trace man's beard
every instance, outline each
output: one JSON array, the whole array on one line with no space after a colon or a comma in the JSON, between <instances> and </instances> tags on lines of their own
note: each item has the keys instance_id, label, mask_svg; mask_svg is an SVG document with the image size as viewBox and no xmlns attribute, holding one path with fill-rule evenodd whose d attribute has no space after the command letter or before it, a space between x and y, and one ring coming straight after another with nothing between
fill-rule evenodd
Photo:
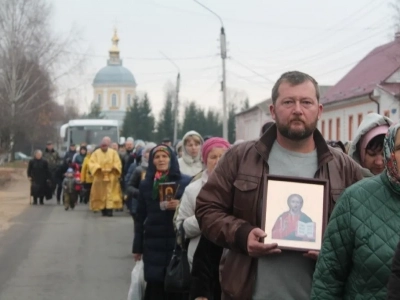
<instances>
[{"instance_id":1,"label":"man's beard","mask_svg":"<svg viewBox=\"0 0 400 300\"><path fill-rule=\"evenodd\" d=\"M303 140L311 136L314 132L317 127L318 119L318 118L312 123L308 125L303 122L303 121L298 119L292 120L286 125L284 125L280 123L278 118L276 118L276 125L278 130L281 135L288 139L298 141ZM293 121L298 121L303 123L304 127L303 129L294 130L290 128L291 122L295 122Z\"/></svg>"}]
</instances>

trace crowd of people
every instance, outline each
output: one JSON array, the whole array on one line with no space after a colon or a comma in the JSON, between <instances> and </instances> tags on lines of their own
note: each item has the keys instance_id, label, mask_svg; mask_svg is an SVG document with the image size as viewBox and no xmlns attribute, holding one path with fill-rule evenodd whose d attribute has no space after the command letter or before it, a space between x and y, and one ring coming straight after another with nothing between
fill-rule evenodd
<instances>
[{"instance_id":1,"label":"crowd of people","mask_svg":"<svg viewBox=\"0 0 400 300\"><path fill-rule=\"evenodd\" d=\"M112 216L113 211L127 206L134 222L132 253L136 262L143 260L145 285L144 300L264 300L395 299L400 298L400 126L388 118L375 113L366 115L357 131L353 141L326 141L316 127L323 112L318 85L315 79L305 73L294 71L283 74L273 87L270 111L274 122L268 122L261 128L259 140L238 142L232 145L222 137L203 137L195 131L188 131L174 148L169 138L157 143L138 141L128 138L125 145L114 144L106 136L97 148L81 145L78 153L72 145L61 166L50 142L44 152L36 151L34 159L29 163L28 176L32 181L32 193L34 205L55 194L60 202L62 189L67 196L78 183L84 192L79 194L81 203L88 203L93 211L101 211L104 216ZM299 251L282 248L278 243L268 244L263 241L267 234L262 228L264 194L267 175L273 175L324 180L328 182L328 220L320 251ZM167 287L166 278L176 245L187 245L188 274L180 274L190 278L190 287L172 291ZM72 209L77 198L68 196L64 204ZM287 218L295 218L296 210L289 210ZM300 213L303 200L299 195L298 207ZM80 171L80 181L73 176Z\"/></svg>"}]
</instances>

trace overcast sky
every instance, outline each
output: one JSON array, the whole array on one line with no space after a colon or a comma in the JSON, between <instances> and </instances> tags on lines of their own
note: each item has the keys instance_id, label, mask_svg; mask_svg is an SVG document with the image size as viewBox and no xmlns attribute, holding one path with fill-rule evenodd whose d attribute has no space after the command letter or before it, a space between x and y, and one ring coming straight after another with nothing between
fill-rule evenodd
<instances>
[{"instance_id":1,"label":"overcast sky","mask_svg":"<svg viewBox=\"0 0 400 300\"><path fill-rule=\"evenodd\" d=\"M388 0L304 0L300 1L294 0L203 0L202 2L220 15L223 20L228 41L227 84L228 88L248 95L251 106L270 96L272 84L283 72L295 69L310 73L321 84L334 84L373 48L392 40L394 35L394 16ZM66 83L74 92L74 96L80 99L80 110L85 111L93 97L91 84L97 71L106 65L114 26L118 28L121 55L124 65L133 73L138 84L137 91L149 93L154 112L158 115L164 100L164 92L168 82L174 83L177 73L176 68L162 56L161 52L172 58L181 69L181 90L182 108L190 99L204 107L221 108L220 82L222 75L218 41L220 24L216 17L191 0L52 0L54 7L54 30L63 35L72 28L78 29L80 41L79 51L87 54L85 66L80 77Z\"/></svg>"}]
</instances>

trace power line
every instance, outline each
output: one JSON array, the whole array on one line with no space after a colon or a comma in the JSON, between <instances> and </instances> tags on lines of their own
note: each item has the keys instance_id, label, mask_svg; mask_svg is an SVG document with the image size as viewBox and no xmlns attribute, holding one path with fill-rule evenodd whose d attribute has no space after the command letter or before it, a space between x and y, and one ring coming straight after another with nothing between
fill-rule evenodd
<instances>
[{"instance_id":1,"label":"power line","mask_svg":"<svg viewBox=\"0 0 400 300\"><path fill-rule=\"evenodd\" d=\"M376 7L381 5L380 0L372 0L367 3L367 4L357 11L350 14L338 22L334 27L339 26L341 30L346 28L342 26L340 26L348 20L352 22L356 21L373 11ZM293 45L288 47L290 52L293 48L298 49L298 47L306 44L308 45L311 41L314 45L317 41L323 41L327 39L329 39L340 31L336 31L331 35L327 36L325 33L319 34L321 35L316 35L309 39L303 40L302 42L294 44ZM379 2L377 6L374 6L369 10L356 18L354 17L356 16L376 1L378 1ZM277 53L281 54L284 53L289 53L283 49L278 49L278 50L270 52L267 54L269 55ZM318 38L322 36L322 39Z\"/></svg>"},{"instance_id":2,"label":"power line","mask_svg":"<svg viewBox=\"0 0 400 300\"><path fill-rule=\"evenodd\" d=\"M234 18L224 17L224 21L228 21L230 23L240 23L257 25L268 26L266 29L291 30L291 29L310 30L336 31L353 30L361 30L363 31L372 30L375 29L370 27L358 28L349 28L335 29L334 27L322 28L320 26L314 27L302 27L297 25L291 26L287 26L287 24L279 24L271 22L267 22L247 20ZM155 6L170 10L177 12L187 13L188 14L200 16L208 16L208 14L201 13L189 10L179 8L179 7L168 5L164 5L153 1L151 2L147 2Z\"/></svg>"},{"instance_id":3,"label":"power line","mask_svg":"<svg viewBox=\"0 0 400 300\"><path fill-rule=\"evenodd\" d=\"M317 76L321 76L325 75L341 70L349 67L350 66L354 66L354 65L359 63L366 58L364 56L364 58L360 60L354 61L353 62L340 67L334 69L323 73L317 74ZM384 47L381 49L370 54L369 57L370 58L380 53L390 49L391 47L398 46L394 43L389 47Z\"/></svg>"},{"instance_id":4,"label":"power line","mask_svg":"<svg viewBox=\"0 0 400 300\"><path fill-rule=\"evenodd\" d=\"M123 60L139 60L160 61L165 61L169 60L167 58L159 57L151 57L153 58L147 57L126 57L124 56ZM181 57L171 58L169 59L178 60L198 60L210 58L215 57L217 57L217 53L212 55L197 56L191 57ZM65 53L73 54L90 57L103 58L108 58L108 56L104 55L93 54L87 53L81 53L69 51L62 51Z\"/></svg>"},{"instance_id":5,"label":"power line","mask_svg":"<svg viewBox=\"0 0 400 300\"><path fill-rule=\"evenodd\" d=\"M270 87L263 86L262 83L257 82L249 79L245 77L239 75L234 72L233 72L229 70L228 69L228 73L235 76L236 77L241 80L243 80L263 88L263 89L267 89Z\"/></svg>"},{"instance_id":6,"label":"power line","mask_svg":"<svg viewBox=\"0 0 400 300\"><path fill-rule=\"evenodd\" d=\"M231 62L232 61L246 69L258 76L265 79L271 83L274 83L274 81L263 75L259 73L242 63L235 59L231 58Z\"/></svg>"},{"instance_id":7,"label":"power line","mask_svg":"<svg viewBox=\"0 0 400 300\"><path fill-rule=\"evenodd\" d=\"M387 29L384 29L372 35L366 37L348 45L344 47L343 46L339 46L335 48L331 48L329 52L322 51L315 54L306 58L301 59L296 61L296 63L282 67L280 67L280 69L284 69L291 68L315 61L316 61L317 58L328 57L334 55L352 47L358 45L363 42L367 41L374 37L379 36L383 33L387 31Z\"/></svg>"}]
</instances>

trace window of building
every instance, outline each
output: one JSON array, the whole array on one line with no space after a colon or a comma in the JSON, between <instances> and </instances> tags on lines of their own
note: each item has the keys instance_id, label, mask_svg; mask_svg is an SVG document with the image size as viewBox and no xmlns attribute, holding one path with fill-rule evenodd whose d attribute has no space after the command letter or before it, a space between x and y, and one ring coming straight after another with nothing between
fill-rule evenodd
<instances>
[{"instance_id":1,"label":"window of building","mask_svg":"<svg viewBox=\"0 0 400 300\"><path fill-rule=\"evenodd\" d=\"M336 121L336 138L339 142L340 140L340 129L341 131L340 122L340 118L337 118Z\"/></svg>"},{"instance_id":2,"label":"window of building","mask_svg":"<svg viewBox=\"0 0 400 300\"><path fill-rule=\"evenodd\" d=\"M127 106L130 107L131 105L131 96L129 93L127 96Z\"/></svg>"},{"instance_id":3,"label":"window of building","mask_svg":"<svg viewBox=\"0 0 400 300\"><path fill-rule=\"evenodd\" d=\"M332 119L329 119L328 128L328 134L329 140L332 140Z\"/></svg>"},{"instance_id":4,"label":"window of building","mask_svg":"<svg viewBox=\"0 0 400 300\"><path fill-rule=\"evenodd\" d=\"M321 132L323 137L325 137L325 123L324 119L321 123Z\"/></svg>"},{"instance_id":5,"label":"window of building","mask_svg":"<svg viewBox=\"0 0 400 300\"><path fill-rule=\"evenodd\" d=\"M348 137L349 141L352 141L353 127L353 115L350 115L348 121Z\"/></svg>"},{"instance_id":6,"label":"window of building","mask_svg":"<svg viewBox=\"0 0 400 300\"><path fill-rule=\"evenodd\" d=\"M117 107L117 98L116 94L112 94L111 102L111 106L113 107Z\"/></svg>"},{"instance_id":7,"label":"window of building","mask_svg":"<svg viewBox=\"0 0 400 300\"><path fill-rule=\"evenodd\" d=\"M360 125L363 119L363 114L361 113L359 114L358 115L358 127Z\"/></svg>"},{"instance_id":8,"label":"window of building","mask_svg":"<svg viewBox=\"0 0 400 300\"><path fill-rule=\"evenodd\" d=\"M389 110L385 110L384 113L385 118L386 117L390 117L390 111Z\"/></svg>"},{"instance_id":9,"label":"window of building","mask_svg":"<svg viewBox=\"0 0 400 300\"><path fill-rule=\"evenodd\" d=\"M97 103L100 107L102 104L102 99L101 94L98 94L97 101Z\"/></svg>"}]
</instances>

